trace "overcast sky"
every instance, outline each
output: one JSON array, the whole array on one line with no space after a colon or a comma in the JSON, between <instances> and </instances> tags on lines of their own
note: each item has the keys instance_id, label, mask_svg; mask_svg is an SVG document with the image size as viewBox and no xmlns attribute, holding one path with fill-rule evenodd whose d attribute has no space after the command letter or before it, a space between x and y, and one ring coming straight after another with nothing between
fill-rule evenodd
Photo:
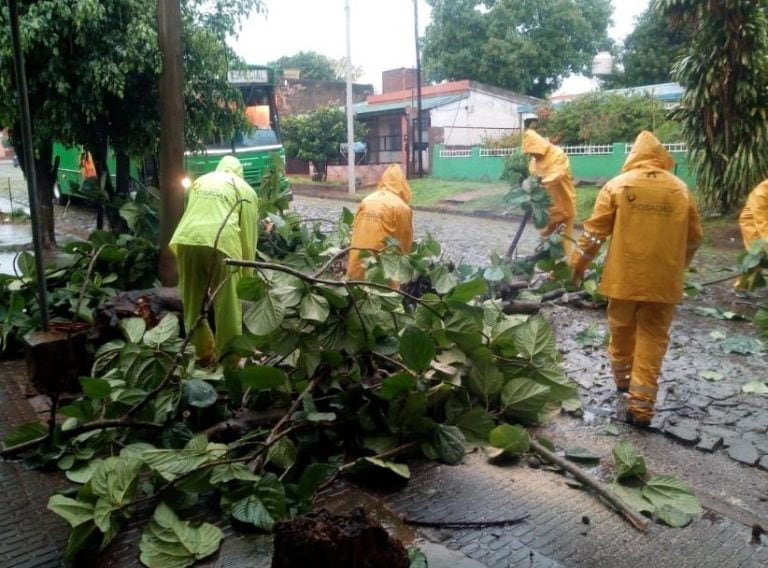
<instances>
[{"instance_id":1,"label":"overcast sky","mask_svg":"<svg viewBox=\"0 0 768 568\"><path fill-rule=\"evenodd\" d=\"M252 15L245 23L239 37L231 43L239 55L249 63L263 63L302 51L315 51L336 60L347 56L345 0L264 0L269 13ZM403 67L415 67L414 0L349 0L350 7L352 63L363 68L363 75L359 82L373 84L376 92L381 92L381 71ZM649 0L614 0L614 25L610 32L611 37L620 41L632 30L634 18L646 9ZM418 0L418 17L421 36L429 22L430 9L424 0ZM590 89L591 81L583 80L568 80L560 92L577 92Z\"/></svg>"}]
</instances>

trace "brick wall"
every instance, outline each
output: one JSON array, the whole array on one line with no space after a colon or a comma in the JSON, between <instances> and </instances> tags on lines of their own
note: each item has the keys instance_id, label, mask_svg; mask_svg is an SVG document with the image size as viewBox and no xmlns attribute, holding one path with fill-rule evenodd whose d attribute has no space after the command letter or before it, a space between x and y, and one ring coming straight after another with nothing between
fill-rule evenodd
<instances>
[{"instance_id":1,"label":"brick wall","mask_svg":"<svg viewBox=\"0 0 768 568\"><path fill-rule=\"evenodd\" d=\"M388 93L407 90L415 88L417 83L416 78L416 69L400 68L382 72L382 93Z\"/></svg>"},{"instance_id":2,"label":"brick wall","mask_svg":"<svg viewBox=\"0 0 768 568\"><path fill-rule=\"evenodd\" d=\"M325 106L346 106L346 83L342 81L327 81L304 79L283 79L278 89L277 97L279 112L284 116L310 113L320 107ZM373 86L369 84L353 84L353 103L365 102L367 96L373 94Z\"/></svg>"}]
</instances>

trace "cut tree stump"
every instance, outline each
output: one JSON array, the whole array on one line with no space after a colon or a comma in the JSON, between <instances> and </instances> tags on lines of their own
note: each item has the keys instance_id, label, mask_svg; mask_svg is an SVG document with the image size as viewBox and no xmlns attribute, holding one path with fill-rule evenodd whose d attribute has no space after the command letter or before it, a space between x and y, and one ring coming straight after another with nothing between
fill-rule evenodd
<instances>
[{"instance_id":1,"label":"cut tree stump","mask_svg":"<svg viewBox=\"0 0 768 568\"><path fill-rule=\"evenodd\" d=\"M362 508L358 508L347 514L333 514L324 509L309 513L291 520L278 522L274 529L274 550L271 568L408 568L409 562L407 553L403 545L397 540L391 537L378 522L370 518Z\"/></svg>"}]
</instances>

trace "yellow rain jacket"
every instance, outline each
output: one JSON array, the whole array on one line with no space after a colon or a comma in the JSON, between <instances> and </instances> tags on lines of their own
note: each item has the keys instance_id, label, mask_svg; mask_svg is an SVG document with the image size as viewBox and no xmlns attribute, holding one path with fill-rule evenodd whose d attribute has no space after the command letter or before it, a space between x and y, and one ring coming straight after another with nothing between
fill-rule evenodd
<instances>
[{"instance_id":1,"label":"yellow rain jacket","mask_svg":"<svg viewBox=\"0 0 768 568\"><path fill-rule=\"evenodd\" d=\"M224 156L220 161L215 171L204 175L197 179L190 188L186 200L186 207L182 218L175 231L170 243L171 248L175 253L179 245L216 247L224 256L237 259L254 260L256 247L258 215L258 201L256 193L243 178L243 169L238 159L233 156ZM222 223L225 223L217 242L216 238ZM241 204L229 214L239 199Z\"/></svg>"},{"instance_id":2,"label":"yellow rain jacket","mask_svg":"<svg viewBox=\"0 0 768 568\"><path fill-rule=\"evenodd\" d=\"M548 141L533 130L527 129L523 136L522 149L523 153L533 156L528 167L532 176L540 177L542 184L549 194L552 200L552 204L549 210L549 221L547 227L540 231L543 236L549 235L561 224L567 225L563 237L570 237L575 216L575 191L568 157L562 149ZM564 245L568 246L569 240L564 238Z\"/></svg>"},{"instance_id":3,"label":"yellow rain jacket","mask_svg":"<svg viewBox=\"0 0 768 568\"><path fill-rule=\"evenodd\" d=\"M355 248L381 250L385 247L387 238L397 239L401 251L407 255L410 251L413 239L412 211L408 204L411 200L413 194L399 165L393 163L384 173L378 184L377 191L362 200L355 215L352 232L351 247ZM352 280L364 278L365 272L360 257L360 250L351 250L347 270L347 278Z\"/></svg>"},{"instance_id":4,"label":"yellow rain jacket","mask_svg":"<svg viewBox=\"0 0 768 568\"><path fill-rule=\"evenodd\" d=\"M572 254L571 263L576 273L582 273L608 236L611 240L599 289L604 296L617 299L675 304L682 300L685 270L703 238L699 215L692 196L684 183L670 172L674 164L672 158L652 133L645 131L638 136L619 176L612 179L599 192L592 215L584 224L584 232L578 241L579 249Z\"/></svg>"},{"instance_id":5,"label":"yellow rain jacket","mask_svg":"<svg viewBox=\"0 0 768 568\"><path fill-rule=\"evenodd\" d=\"M762 239L768 244L768 178L759 184L750 192L745 206L740 214L739 221L742 236L745 248L748 250L756 240Z\"/></svg>"}]
</instances>

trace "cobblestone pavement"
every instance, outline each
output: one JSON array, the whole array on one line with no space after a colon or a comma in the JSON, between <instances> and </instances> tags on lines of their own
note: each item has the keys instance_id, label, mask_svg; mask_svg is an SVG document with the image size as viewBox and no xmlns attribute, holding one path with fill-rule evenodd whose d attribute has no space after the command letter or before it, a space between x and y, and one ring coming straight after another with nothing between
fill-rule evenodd
<instances>
[{"instance_id":1,"label":"cobblestone pavement","mask_svg":"<svg viewBox=\"0 0 768 568\"><path fill-rule=\"evenodd\" d=\"M456 262L463 261L469 264L479 266L487 264L489 253L493 250L503 255L512 241L519 224L518 219L504 220L472 217L415 210L413 220L416 239L422 237L429 233L442 245L446 256ZM296 195L292 204L293 208L308 218L322 218L336 220L345 206L354 213L357 204L336 200ZM518 248L518 254L525 255L532 253L538 241L538 234L531 224L525 230Z\"/></svg>"}]
</instances>

